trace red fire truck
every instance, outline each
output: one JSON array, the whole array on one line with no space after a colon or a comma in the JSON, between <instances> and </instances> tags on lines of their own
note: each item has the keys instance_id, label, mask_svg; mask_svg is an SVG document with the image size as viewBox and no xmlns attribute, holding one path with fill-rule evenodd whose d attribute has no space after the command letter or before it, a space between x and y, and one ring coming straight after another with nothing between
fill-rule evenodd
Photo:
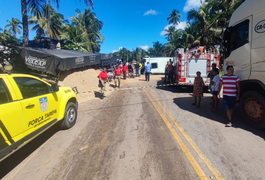
<instances>
[{"instance_id":1,"label":"red fire truck","mask_svg":"<svg viewBox=\"0 0 265 180\"><path fill-rule=\"evenodd\" d=\"M177 85L182 86L193 86L194 82L194 78L196 77L196 72L199 71L201 72L201 77L202 77L206 87L210 85L210 80L207 76L211 70L211 66L213 63L217 64L217 68L219 68L219 58L220 60L219 50L217 49L214 50L210 49L207 52L205 46L199 46L191 49L186 48L186 53L183 48L180 48L175 51L174 61L175 67L176 77L176 81Z\"/></svg>"}]
</instances>

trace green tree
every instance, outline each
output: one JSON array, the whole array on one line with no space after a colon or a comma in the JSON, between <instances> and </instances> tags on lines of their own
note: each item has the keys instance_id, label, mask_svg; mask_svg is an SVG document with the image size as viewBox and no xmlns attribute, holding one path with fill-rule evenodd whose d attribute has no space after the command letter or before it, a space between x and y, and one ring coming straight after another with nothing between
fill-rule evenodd
<instances>
[{"instance_id":1,"label":"green tree","mask_svg":"<svg viewBox=\"0 0 265 180\"><path fill-rule=\"evenodd\" d=\"M172 43L167 43L165 47L164 52L167 57L173 57L176 49L176 46Z\"/></svg>"},{"instance_id":2,"label":"green tree","mask_svg":"<svg viewBox=\"0 0 265 180\"><path fill-rule=\"evenodd\" d=\"M28 16L27 8L31 8L38 9L38 10L42 7L46 0L21 0L21 7L22 17L23 33L23 46L28 46Z\"/></svg>"},{"instance_id":3,"label":"green tree","mask_svg":"<svg viewBox=\"0 0 265 180\"><path fill-rule=\"evenodd\" d=\"M191 21L196 24L197 28L197 29L200 33L200 45L209 45L209 44L213 38L212 36L216 34L215 32L218 27L216 26L216 22L218 19L218 15L214 13L212 13L212 5L213 1L211 1L207 3L202 3L197 12L195 9L190 10L188 13L187 19L190 21Z\"/></svg>"},{"instance_id":4,"label":"green tree","mask_svg":"<svg viewBox=\"0 0 265 180\"><path fill-rule=\"evenodd\" d=\"M29 30L36 30L37 36L37 38L43 37L46 35L50 34L50 37L55 38L59 38L60 35L62 30L62 26L64 23L64 16L61 14L56 12L56 10L52 7L50 7L51 11L51 15L50 32L48 32L48 9L49 7L47 3L46 5L42 6L41 11L39 11L36 9L30 8L30 12L34 15L33 16L29 16L29 25L35 25Z\"/></svg>"},{"instance_id":5,"label":"green tree","mask_svg":"<svg viewBox=\"0 0 265 180\"><path fill-rule=\"evenodd\" d=\"M27 13L28 8L31 8L36 9L40 11L41 7L46 3L46 0L21 0L21 11L22 15L23 33L23 46L28 46L28 12ZM84 0L85 4L93 8L93 0ZM59 0L55 0L56 4L57 2L57 6L59 9ZM50 0L48 2L49 6L50 4ZM48 20L48 25L50 22L50 20ZM50 19L49 16L48 14L48 19ZM50 32L49 29L48 32Z\"/></svg>"},{"instance_id":6,"label":"green tree","mask_svg":"<svg viewBox=\"0 0 265 180\"><path fill-rule=\"evenodd\" d=\"M47 25L48 30L47 30L48 32L47 37L50 37L50 32L49 34L50 30L51 16L51 0L48 0L48 27ZM93 0L84 0L84 1L87 6L92 8L93 10ZM57 9L59 9L59 0L53 0L57 5Z\"/></svg>"},{"instance_id":7,"label":"green tree","mask_svg":"<svg viewBox=\"0 0 265 180\"><path fill-rule=\"evenodd\" d=\"M20 34L21 33L20 29L22 29L22 28L21 24L22 25L21 21L20 21L16 18L12 18L11 20L7 20L8 23L10 23L4 26L5 28L9 27L8 31L10 32L15 36L18 34L16 33Z\"/></svg>"},{"instance_id":8,"label":"green tree","mask_svg":"<svg viewBox=\"0 0 265 180\"><path fill-rule=\"evenodd\" d=\"M165 45L161 43L158 41L154 42L153 43L153 47L148 49L149 55L156 56L163 56L164 54Z\"/></svg>"},{"instance_id":9,"label":"green tree","mask_svg":"<svg viewBox=\"0 0 265 180\"><path fill-rule=\"evenodd\" d=\"M99 52L100 50L100 44L104 42L104 38L102 34L99 32L102 30L103 26L103 22L97 19L96 14L91 12L91 10L86 8L84 13L83 14L78 10L76 10L77 14L76 18L72 16L71 19L73 22L72 24L78 28L82 31L82 37L84 45L86 45L86 49L90 52Z\"/></svg>"},{"instance_id":10,"label":"green tree","mask_svg":"<svg viewBox=\"0 0 265 180\"><path fill-rule=\"evenodd\" d=\"M2 31L4 32L0 32L0 44L6 46L15 46L20 44L20 43L19 39L15 38L17 37L13 35L10 31L6 30Z\"/></svg>"},{"instance_id":11,"label":"green tree","mask_svg":"<svg viewBox=\"0 0 265 180\"><path fill-rule=\"evenodd\" d=\"M167 38L169 41L172 40L173 35L175 31L176 30L174 26L169 26L169 28L165 30L166 32L165 36L167 36Z\"/></svg>"},{"instance_id":12,"label":"green tree","mask_svg":"<svg viewBox=\"0 0 265 180\"><path fill-rule=\"evenodd\" d=\"M175 9L173 9L172 12L167 19L168 22L169 20L168 24L171 24L176 25L180 23L180 21L181 15L178 13L180 12Z\"/></svg>"}]
</instances>

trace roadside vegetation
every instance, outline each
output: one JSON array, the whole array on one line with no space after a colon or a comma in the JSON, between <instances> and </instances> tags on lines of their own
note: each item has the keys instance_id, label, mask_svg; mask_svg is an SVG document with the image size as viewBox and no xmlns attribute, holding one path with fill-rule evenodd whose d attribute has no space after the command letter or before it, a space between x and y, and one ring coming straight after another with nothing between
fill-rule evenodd
<instances>
[{"instance_id":1,"label":"roadside vegetation","mask_svg":"<svg viewBox=\"0 0 265 180\"><path fill-rule=\"evenodd\" d=\"M23 44L23 46L28 46L28 31L32 31L35 30L36 34L35 38L49 37L61 40L62 49L69 49L93 53L97 53L100 52L101 45L104 41L104 37L100 32L103 27L103 22L98 19L95 13L92 12L90 8L93 8L93 0L84 0L85 4L89 7L84 9L84 11L76 10L76 16L72 16L69 20L66 20L63 15L57 12L59 8L59 0L53 0L58 5L56 9L50 6L51 0L21 0L22 12L22 21L15 18L8 20L4 29L0 29L0 44L5 45L14 45ZM181 22L180 19L182 16L177 9L173 9L165 20L167 20L169 25L168 29L165 29L165 37L168 42L163 44L158 41L152 43L154 45L147 50L144 50L138 47L132 50L130 50L123 48L113 53L120 59L131 61L134 60L139 60L146 55L151 56L165 56L172 57L177 48L190 48L198 46L205 46L208 48L221 47L222 34L233 12L244 0L206 0L202 2L200 7L196 9L191 9L187 14L187 21L184 29L176 29L177 25ZM23 39L18 39L17 35L23 33ZM27 29L29 25L31 29Z\"/></svg>"},{"instance_id":2,"label":"roadside vegetation","mask_svg":"<svg viewBox=\"0 0 265 180\"><path fill-rule=\"evenodd\" d=\"M160 56L173 57L174 53L177 48L192 48L198 46L206 46L208 50L208 48L213 48L221 46L223 32L227 25L232 14L245 0L205 0L198 9L191 9L187 14L187 21L185 29L175 29L180 22L181 15L178 10L174 9L172 11L169 15L167 19L170 28L164 30L166 31L165 37L168 42L162 45L160 42L153 42L153 47L151 47L146 51L142 49L137 48L134 50L130 51L125 48L120 49L119 51L114 53L118 58L122 58L126 61L128 55L128 61L135 59L139 60L146 55L153 56ZM222 57L222 50L221 55Z\"/></svg>"}]
</instances>

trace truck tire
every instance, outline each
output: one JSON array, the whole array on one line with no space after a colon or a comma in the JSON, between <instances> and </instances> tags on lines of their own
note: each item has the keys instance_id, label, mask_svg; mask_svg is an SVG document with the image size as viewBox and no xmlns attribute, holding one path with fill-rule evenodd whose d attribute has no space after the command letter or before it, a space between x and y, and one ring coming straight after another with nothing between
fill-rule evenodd
<instances>
[{"instance_id":1,"label":"truck tire","mask_svg":"<svg viewBox=\"0 0 265 180\"><path fill-rule=\"evenodd\" d=\"M63 129L68 129L72 127L73 127L76 122L77 116L77 108L75 104L76 103L70 102L69 102L66 107L65 110L64 119L62 120L61 127Z\"/></svg>"},{"instance_id":2,"label":"truck tire","mask_svg":"<svg viewBox=\"0 0 265 180\"><path fill-rule=\"evenodd\" d=\"M261 94L256 91L247 91L241 96L240 103L240 110L244 120L249 124L254 127L260 129L264 129L265 127L265 113L264 115L265 107L265 98Z\"/></svg>"}]
</instances>

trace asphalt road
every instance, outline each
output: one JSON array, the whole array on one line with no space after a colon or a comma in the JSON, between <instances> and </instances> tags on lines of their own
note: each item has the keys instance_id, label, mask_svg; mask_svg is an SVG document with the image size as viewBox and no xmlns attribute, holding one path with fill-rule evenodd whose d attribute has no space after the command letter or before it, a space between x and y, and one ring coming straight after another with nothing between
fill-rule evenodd
<instances>
[{"instance_id":1,"label":"asphalt road","mask_svg":"<svg viewBox=\"0 0 265 180\"><path fill-rule=\"evenodd\" d=\"M255 129L242 122L238 107L236 106L234 119L235 127L225 127L226 119L225 111L220 100L220 107L218 113L212 113L210 103L211 99L209 94L204 94L200 108L192 106L193 99L189 90L177 90L175 86L171 87L158 87L134 88L144 86L150 86L161 84L160 76L151 76L151 82L142 81L142 77L137 79L122 81L122 88L132 88L113 92L103 99L93 99L79 104L77 125L68 130L60 131L56 125L0 163L0 178L5 179L49 180L60 179L70 180L77 179L93 179L133 180L144 179L159 180L163 179L168 180L224 179L231 180L265 180L265 157L263 153L265 146L265 132Z\"/></svg>"}]
</instances>

